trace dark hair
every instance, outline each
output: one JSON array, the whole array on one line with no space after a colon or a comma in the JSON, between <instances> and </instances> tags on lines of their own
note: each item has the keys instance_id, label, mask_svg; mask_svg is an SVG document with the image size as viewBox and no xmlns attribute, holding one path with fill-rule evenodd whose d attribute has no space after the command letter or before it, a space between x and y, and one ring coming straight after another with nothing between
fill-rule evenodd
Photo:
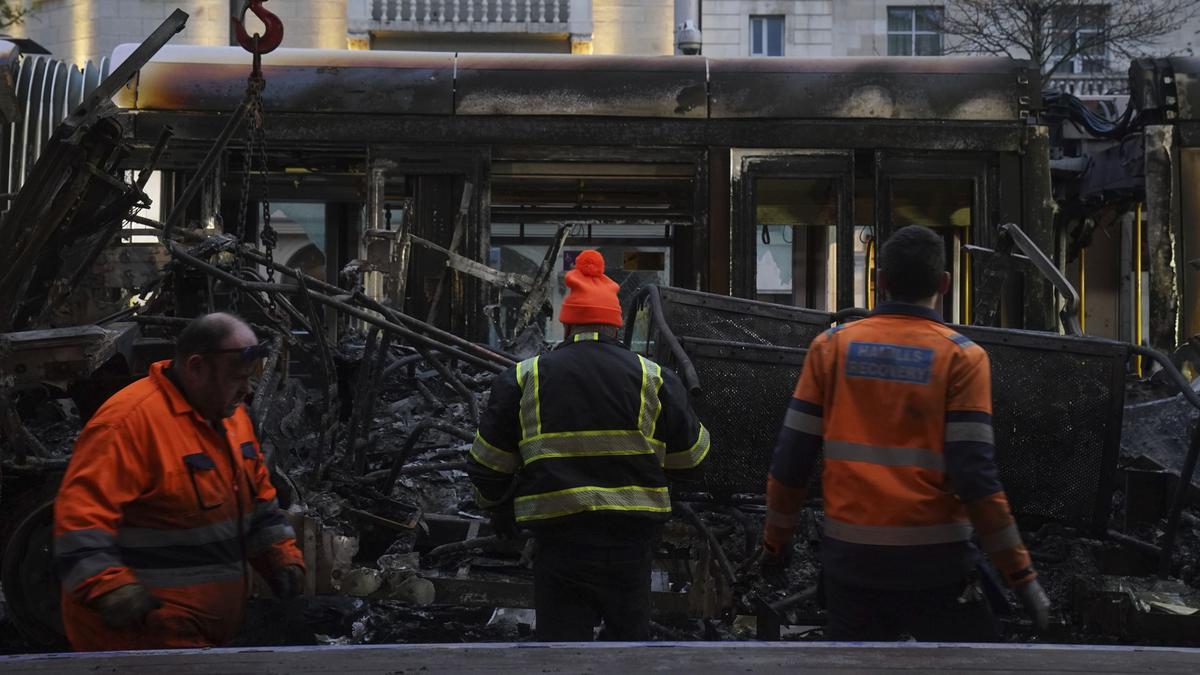
<instances>
[{"instance_id":1,"label":"dark hair","mask_svg":"<svg viewBox=\"0 0 1200 675\"><path fill-rule=\"evenodd\" d=\"M223 342L232 334L239 323L245 323L238 317L228 313L212 313L195 318L181 331L176 340L175 357L182 360L194 354L220 349Z\"/></svg>"},{"instance_id":2,"label":"dark hair","mask_svg":"<svg viewBox=\"0 0 1200 675\"><path fill-rule=\"evenodd\" d=\"M885 242L881 250L879 265L884 272L886 289L892 299L901 302L912 302L930 297L938 292L946 263L943 238L931 229L918 225L910 225L895 231Z\"/></svg>"}]
</instances>

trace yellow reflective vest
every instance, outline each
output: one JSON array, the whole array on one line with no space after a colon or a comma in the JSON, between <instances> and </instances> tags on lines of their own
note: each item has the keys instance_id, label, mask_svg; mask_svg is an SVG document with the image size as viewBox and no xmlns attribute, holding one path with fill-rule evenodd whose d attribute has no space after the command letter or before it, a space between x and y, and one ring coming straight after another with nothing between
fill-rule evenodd
<instances>
[{"instance_id":1,"label":"yellow reflective vest","mask_svg":"<svg viewBox=\"0 0 1200 675\"><path fill-rule=\"evenodd\" d=\"M572 521L585 514L612 513L659 521L667 519L671 510L667 478L694 479L710 449L709 435L690 408L685 388L675 374L596 333L580 333L547 354L526 360L496 378L471 451L468 471L477 489L477 503L488 509L512 499L516 521L529 528Z\"/></svg>"}]
</instances>

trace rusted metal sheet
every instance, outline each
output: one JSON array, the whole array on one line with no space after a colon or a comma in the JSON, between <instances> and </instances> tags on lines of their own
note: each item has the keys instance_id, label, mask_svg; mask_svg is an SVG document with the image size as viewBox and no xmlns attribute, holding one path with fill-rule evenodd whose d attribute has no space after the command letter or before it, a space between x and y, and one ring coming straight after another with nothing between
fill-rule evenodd
<instances>
[{"instance_id":1,"label":"rusted metal sheet","mask_svg":"<svg viewBox=\"0 0 1200 675\"><path fill-rule=\"evenodd\" d=\"M263 60L263 73L268 84L263 93L264 108L271 113L316 113L325 112L411 114L452 114L453 106L454 54L444 53L285 49L276 50ZM170 46L161 50L140 72L139 76L115 98L118 105L126 109L149 110L230 111L243 99L252 56L238 47L202 47ZM120 45L113 53L114 64L124 60L134 45Z\"/></svg>"},{"instance_id":2,"label":"rusted metal sheet","mask_svg":"<svg viewBox=\"0 0 1200 675\"><path fill-rule=\"evenodd\" d=\"M461 115L551 115L679 118L703 118L707 117L706 59L669 57L581 57L575 56L462 54L457 61L455 113Z\"/></svg>"},{"instance_id":3,"label":"rusted metal sheet","mask_svg":"<svg viewBox=\"0 0 1200 675\"><path fill-rule=\"evenodd\" d=\"M892 57L888 58L746 59L709 60L710 114L712 118L785 118L934 119L968 121L1019 120L1039 105L1037 74L1029 62L990 57Z\"/></svg>"}]
</instances>

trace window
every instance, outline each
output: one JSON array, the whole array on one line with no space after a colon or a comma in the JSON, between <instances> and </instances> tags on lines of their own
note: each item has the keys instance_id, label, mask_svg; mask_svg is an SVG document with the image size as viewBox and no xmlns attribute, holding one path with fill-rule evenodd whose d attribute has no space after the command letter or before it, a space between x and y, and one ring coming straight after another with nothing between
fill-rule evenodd
<instances>
[{"instance_id":1,"label":"window","mask_svg":"<svg viewBox=\"0 0 1200 675\"><path fill-rule=\"evenodd\" d=\"M1051 19L1053 23L1051 34L1055 37L1051 49L1050 65L1058 64L1064 55L1070 52L1077 52L1056 69L1057 74L1076 74L1105 72L1107 64L1107 56L1104 41L1107 11L1105 5L1082 9L1077 7L1063 10Z\"/></svg>"},{"instance_id":2,"label":"window","mask_svg":"<svg viewBox=\"0 0 1200 675\"><path fill-rule=\"evenodd\" d=\"M750 16L751 45L751 56L783 56L784 16Z\"/></svg>"},{"instance_id":3,"label":"window","mask_svg":"<svg viewBox=\"0 0 1200 675\"><path fill-rule=\"evenodd\" d=\"M888 19L887 32L889 56L940 56L943 52L943 40L940 28L943 10L938 7L888 7Z\"/></svg>"}]
</instances>

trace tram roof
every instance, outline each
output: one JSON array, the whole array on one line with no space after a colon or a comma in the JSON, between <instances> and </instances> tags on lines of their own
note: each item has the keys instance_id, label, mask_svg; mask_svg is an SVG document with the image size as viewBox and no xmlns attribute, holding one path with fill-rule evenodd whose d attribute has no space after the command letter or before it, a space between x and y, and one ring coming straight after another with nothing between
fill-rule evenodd
<instances>
[{"instance_id":1,"label":"tram roof","mask_svg":"<svg viewBox=\"0 0 1200 675\"><path fill-rule=\"evenodd\" d=\"M609 117L675 119L829 119L1021 121L1039 107L1037 72L1031 62L997 57L769 58L652 57L278 49L263 58L265 108L274 113L324 113L380 115ZM115 99L122 109L145 111L224 112L233 109L244 95L251 55L237 47L168 46L162 49ZM113 52L114 68L137 46L126 43Z\"/></svg>"}]
</instances>

